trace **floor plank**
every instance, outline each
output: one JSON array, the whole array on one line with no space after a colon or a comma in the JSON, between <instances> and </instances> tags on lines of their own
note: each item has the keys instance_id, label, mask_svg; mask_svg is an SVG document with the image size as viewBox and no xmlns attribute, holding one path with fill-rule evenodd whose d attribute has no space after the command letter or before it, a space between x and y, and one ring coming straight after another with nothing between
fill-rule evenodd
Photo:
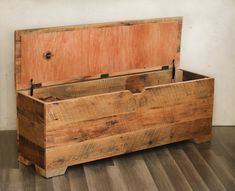
<instances>
[{"instance_id":1,"label":"floor plank","mask_svg":"<svg viewBox=\"0 0 235 191\"><path fill-rule=\"evenodd\" d=\"M70 191L71 189L70 190L70 185L68 175L66 171L66 174L62 176L59 176L53 177L53 190L58 191Z\"/></svg>"},{"instance_id":2,"label":"floor plank","mask_svg":"<svg viewBox=\"0 0 235 191\"><path fill-rule=\"evenodd\" d=\"M156 153L159 158L161 163L173 185L176 190L182 190L180 191L188 190L192 190L191 186L190 185L187 180L183 174L181 170L173 158L169 151L166 147L162 147L161 149L156 150Z\"/></svg>"},{"instance_id":3,"label":"floor plank","mask_svg":"<svg viewBox=\"0 0 235 191\"><path fill-rule=\"evenodd\" d=\"M71 191L88 191L88 187L86 178L83 165L76 165L72 167L69 167L68 169L68 173L70 185Z\"/></svg>"},{"instance_id":4,"label":"floor plank","mask_svg":"<svg viewBox=\"0 0 235 191\"><path fill-rule=\"evenodd\" d=\"M193 143L185 143L185 145L182 145L183 149L194 166L197 170L200 175L203 179L205 183L206 183L210 190L219 191L226 190L222 183L211 168L203 158L198 151Z\"/></svg>"},{"instance_id":5,"label":"floor plank","mask_svg":"<svg viewBox=\"0 0 235 191\"><path fill-rule=\"evenodd\" d=\"M146 165L144 160L140 154L136 153L134 154L127 154L127 155L114 158L114 164L118 166L125 182L128 188L128 190L135 191L144 191L142 190L149 191L154 191L158 190L156 185Z\"/></svg>"},{"instance_id":6,"label":"floor plank","mask_svg":"<svg viewBox=\"0 0 235 191\"><path fill-rule=\"evenodd\" d=\"M188 182L194 191L207 191L209 190L207 186L197 171L194 167L190 160L189 160L187 156L183 150L175 146L171 146L173 147L170 147L170 152L177 164L180 168Z\"/></svg>"},{"instance_id":7,"label":"floor plank","mask_svg":"<svg viewBox=\"0 0 235 191\"><path fill-rule=\"evenodd\" d=\"M146 164L151 175L157 186L160 191L171 191L175 190L175 189L165 171L159 159L154 151L154 149L150 149L150 150L143 151L142 154L144 158Z\"/></svg>"},{"instance_id":8,"label":"floor plank","mask_svg":"<svg viewBox=\"0 0 235 191\"><path fill-rule=\"evenodd\" d=\"M102 190L106 191L107 190L111 190L111 186L109 180L107 179L109 179L107 171L105 169L105 164L97 161L95 161L95 162L87 164L84 165L84 168L87 181L89 190L96 191ZM101 183L102 181L102 185Z\"/></svg>"}]
</instances>

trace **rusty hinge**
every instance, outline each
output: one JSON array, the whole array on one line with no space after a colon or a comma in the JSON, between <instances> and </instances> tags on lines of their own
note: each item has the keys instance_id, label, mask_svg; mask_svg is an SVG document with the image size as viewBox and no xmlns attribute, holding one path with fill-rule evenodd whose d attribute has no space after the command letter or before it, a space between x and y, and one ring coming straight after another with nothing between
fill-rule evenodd
<instances>
[{"instance_id":1,"label":"rusty hinge","mask_svg":"<svg viewBox=\"0 0 235 191\"><path fill-rule=\"evenodd\" d=\"M31 86L30 84L30 96L33 96L33 93L34 89L40 88L42 85L41 83L33 83L33 79L31 79L30 82Z\"/></svg>"}]
</instances>

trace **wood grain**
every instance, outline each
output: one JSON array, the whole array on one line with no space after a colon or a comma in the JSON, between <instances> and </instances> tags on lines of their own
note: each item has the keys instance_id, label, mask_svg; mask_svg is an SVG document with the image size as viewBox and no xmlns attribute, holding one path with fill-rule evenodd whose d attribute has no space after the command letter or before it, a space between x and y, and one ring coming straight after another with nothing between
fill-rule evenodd
<instances>
[{"instance_id":1,"label":"wood grain","mask_svg":"<svg viewBox=\"0 0 235 191\"><path fill-rule=\"evenodd\" d=\"M172 69L169 70L157 71L153 71L127 75L115 77L110 77L107 79L99 79L82 82L72 83L52 86L40 88L34 90L34 97L43 101L47 102L59 100L69 99L79 97L83 97L87 96L107 93L121 91L125 90L129 90L134 93L138 93L142 91L146 87L160 85L182 81L183 77L183 70L176 70L176 74L174 82L172 80ZM28 94L28 91L22 91L26 94Z\"/></svg>"},{"instance_id":2,"label":"wood grain","mask_svg":"<svg viewBox=\"0 0 235 191\"><path fill-rule=\"evenodd\" d=\"M127 113L125 114L119 114L112 116L90 120L78 122L71 123L63 125L53 126L48 127L46 133L46 147L53 147L66 144L71 144L93 139L111 136L117 134L131 132L136 131L139 129L147 129L155 125L164 128L165 126L177 124L181 122L191 121L210 117L212 112L211 97L207 99L200 99L194 102L193 106L191 103L180 104L176 106L171 106L164 108L153 109L144 111ZM166 116L170 116L171 119L166 120ZM198 109L203 106L204 110ZM188 110L194 111L192 115L192 113Z\"/></svg>"},{"instance_id":3,"label":"wood grain","mask_svg":"<svg viewBox=\"0 0 235 191\"><path fill-rule=\"evenodd\" d=\"M45 144L44 137L45 139L45 125L44 112L45 114L44 108L44 104L41 102L21 93L17 93L17 113L18 127L18 131L17 136L22 136L35 144L41 146L42 148Z\"/></svg>"},{"instance_id":4,"label":"wood grain","mask_svg":"<svg viewBox=\"0 0 235 191\"><path fill-rule=\"evenodd\" d=\"M208 128L211 123L211 118L207 118L188 122L180 123L176 125L170 125L163 128L157 126L147 129L140 130L128 133L120 134L99 139L94 139L85 141L80 143L76 143L69 145L65 145L46 149L46 162L47 164L46 169L49 171L54 169L95 160L99 159L131 152L161 145L184 140L191 139L198 136L203 135L210 134L210 130Z\"/></svg>"},{"instance_id":5,"label":"wood grain","mask_svg":"<svg viewBox=\"0 0 235 191\"><path fill-rule=\"evenodd\" d=\"M57 81L79 79L99 75L103 73L108 73L112 74L122 72L127 72L132 70L157 67L158 68L164 65L171 65L173 58L178 66L179 64L179 57L182 18L173 18L171 19L154 20L134 22L126 22L110 24L104 24L103 27L94 25L74 28L74 30L66 30L65 26L63 30L52 30L49 32L44 30L16 31L15 44L16 89L20 89L29 88L30 79L33 79L35 83L58 82ZM44 56L47 52L51 52L52 56L48 61Z\"/></svg>"},{"instance_id":6,"label":"wood grain","mask_svg":"<svg viewBox=\"0 0 235 191\"><path fill-rule=\"evenodd\" d=\"M188 101L192 101L196 99L207 98L212 96L214 91L213 84L213 79L200 79L202 80L193 81L185 83L170 84L162 86L158 86L148 87L141 93L137 94L133 94L129 91L125 90L125 91L116 92L91 96L67 100L59 101L54 102L46 104L46 120L48 127L51 126L66 124L75 122L103 118L101 117L113 116L117 114L135 112L139 110L142 111L149 109L171 106L180 104Z\"/></svg>"},{"instance_id":7,"label":"wood grain","mask_svg":"<svg viewBox=\"0 0 235 191\"><path fill-rule=\"evenodd\" d=\"M36 144L35 144L22 136L19 136L19 143L18 148L19 154L22 158L23 157L30 162L37 165L38 166L45 169L45 149L41 147ZM21 162L22 160L20 159L19 161Z\"/></svg>"}]
</instances>

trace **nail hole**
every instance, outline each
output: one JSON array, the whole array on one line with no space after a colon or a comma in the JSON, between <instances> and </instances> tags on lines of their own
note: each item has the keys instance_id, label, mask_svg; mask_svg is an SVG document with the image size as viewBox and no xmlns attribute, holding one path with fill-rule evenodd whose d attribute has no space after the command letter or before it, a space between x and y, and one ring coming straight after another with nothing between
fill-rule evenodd
<instances>
[{"instance_id":1,"label":"nail hole","mask_svg":"<svg viewBox=\"0 0 235 191\"><path fill-rule=\"evenodd\" d=\"M43 57L44 55L44 59L49 60L51 59L53 55L52 54L49 50L48 52L44 53Z\"/></svg>"}]
</instances>

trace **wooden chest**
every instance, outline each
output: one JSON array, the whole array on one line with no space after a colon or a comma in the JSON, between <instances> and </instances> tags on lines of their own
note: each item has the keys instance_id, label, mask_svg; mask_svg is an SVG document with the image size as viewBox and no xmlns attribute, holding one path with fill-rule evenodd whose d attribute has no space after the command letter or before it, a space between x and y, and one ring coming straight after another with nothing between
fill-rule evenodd
<instances>
[{"instance_id":1,"label":"wooden chest","mask_svg":"<svg viewBox=\"0 0 235 191\"><path fill-rule=\"evenodd\" d=\"M197 142L210 141L211 135L214 83L213 78L179 69L180 57L180 43L182 23L182 18L169 18L96 24L28 30L20 30L15 32L15 71L17 96L18 137L19 161L27 165L34 164L37 172L43 176L48 177L64 174L68 166L74 165L117 155L185 140L193 140Z\"/></svg>"}]
</instances>

